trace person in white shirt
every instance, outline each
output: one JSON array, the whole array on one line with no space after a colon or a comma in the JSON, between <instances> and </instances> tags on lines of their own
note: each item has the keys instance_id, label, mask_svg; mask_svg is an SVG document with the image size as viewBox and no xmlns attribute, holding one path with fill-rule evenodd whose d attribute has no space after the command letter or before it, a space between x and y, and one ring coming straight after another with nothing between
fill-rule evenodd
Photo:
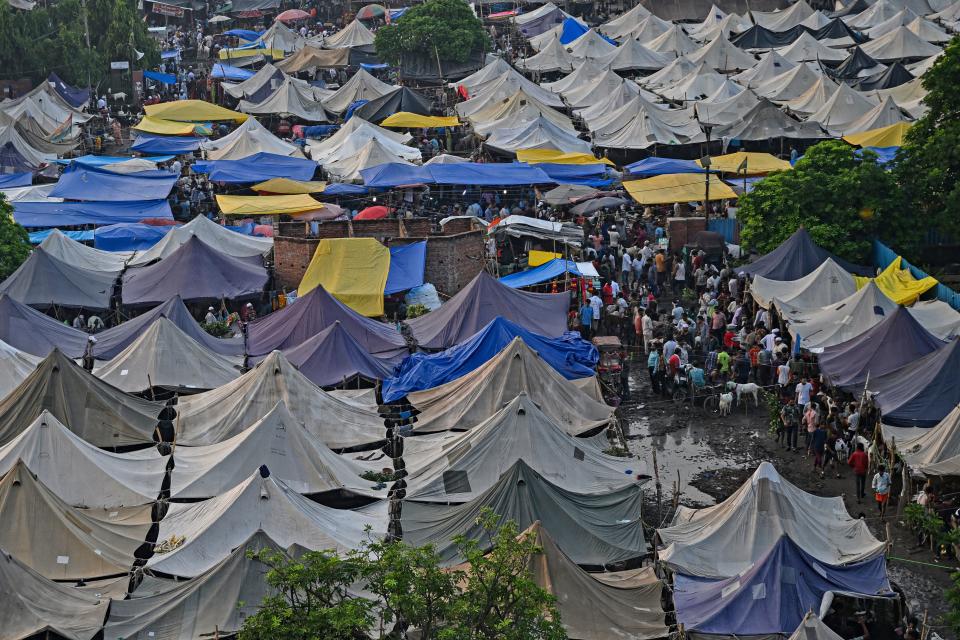
<instances>
[{"instance_id":1,"label":"person in white shirt","mask_svg":"<svg viewBox=\"0 0 960 640\"><path fill-rule=\"evenodd\" d=\"M589 300L593 313L593 330L596 331L599 326L599 321L602 311L603 304L601 299L595 291Z\"/></svg>"},{"instance_id":2,"label":"person in white shirt","mask_svg":"<svg viewBox=\"0 0 960 640\"><path fill-rule=\"evenodd\" d=\"M204 324L212 324L217 322L217 318L214 312L214 307L208 307L208 309L204 319Z\"/></svg>"},{"instance_id":3,"label":"person in white shirt","mask_svg":"<svg viewBox=\"0 0 960 640\"><path fill-rule=\"evenodd\" d=\"M626 286L629 284L632 271L632 260L629 253L625 252L623 255L621 273L622 284Z\"/></svg>"},{"instance_id":4,"label":"person in white shirt","mask_svg":"<svg viewBox=\"0 0 960 640\"><path fill-rule=\"evenodd\" d=\"M609 240L609 244L611 248L618 248L619 244L620 233L611 227L608 232Z\"/></svg>"},{"instance_id":5,"label":"person in white shirt","mask_svg":"<svg viewBox=\"0 0 960 640\"><path fill-rule=\"evenodd\" d=\"M789 366L785 363L781 363L777 368L777 381L778 385L783 386L787 385L789 383L790 375L790 371Z\"/></svg>"},{"instance_id":6,"label":"person in white shirt","mask_svg":"<svg viewBox=\"0 0 960 640\"><path fill-rule=\"evenodd\" d=\"M772 353L775 347L775 340L780 330L775 329L766 335L765 334L761 340L762 347Z\"/></svg>"},{"instance_id":7,"label":"person in white shirt","mask_svg":"<svg viewBox=\"0 0 960 640\"><path fill-rule=\"evenodd\" d=\"M612 294L615 299L619 294L621 289L619 283L615 280L611 280L611 284Z\"/></svg>"},{"instance_id":8,"label":"person in white shirt","mask_svg":"<svg viewBox=\"0 0 960 640\"><path fill-rule=\"evenodd\" d=\"M728 289L730 293L731 298L735 300L738 298L739 282L736 277L731 277L728 282Z\"/></svg>"},{"instance_id":9,"label":"person in white shirt","mask_svg":"<svg viewBox=\"0 0 960 640\"><path fill-rule=\"evenodd\" d=\"M648 355L650 351L650 346L653 340L653 319L646 313L644 313L641 319L641 325L645 350Z\"/></svg>"},{"instance_id":10,"label":"person in white shirt","mask_svg":"<svg viewBox=\"0 0 960 640\"><path fill-rule=\"evenodd\" d=\"M796 386L797 402L798 406L806 406L810 401L810 396L813 386L806 378L801 378L801 381Z\"/></svg>"}]
</instances>

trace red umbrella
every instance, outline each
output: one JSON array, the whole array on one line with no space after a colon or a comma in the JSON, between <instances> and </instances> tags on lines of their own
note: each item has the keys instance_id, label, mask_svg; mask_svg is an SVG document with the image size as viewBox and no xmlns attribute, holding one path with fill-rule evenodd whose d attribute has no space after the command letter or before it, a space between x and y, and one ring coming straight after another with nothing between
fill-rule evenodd
<instances>
[{"instance_id":1,"label":"red umbrella","mask_svg":"<svg viewBox=\"0 0 960 640\"><path fill-rule=\"evenodd\" d=\"M354 220L369 220L382 219L387 217L391 210L387 207L378 205L379 206L371 206L364 209L357 214L354 218Z\"/></svg>"},{"instance_id":2,"label":"red umbrella","mask_svg":"<svg viewBox=\"0 0 960 640\"><path fill-rule=\"evenodd\" d=\"M385 18L389 23L389 14L383 5L376 4L371 4L363 7L356 13L356 18L360 20L368 20L380 18Z\"/></svg>"},{"instance_id":3,"label":"red umbrella","mask_svg":"<svg viewBox=\"0 0 960 640\"><path fill-rule=\"evenodd\" d=\"M293 22L310 18L311 17L308 12L298 9L290 9L281 13L276 17L276 21L285 22Z\"/></svg>"}]
</instances>

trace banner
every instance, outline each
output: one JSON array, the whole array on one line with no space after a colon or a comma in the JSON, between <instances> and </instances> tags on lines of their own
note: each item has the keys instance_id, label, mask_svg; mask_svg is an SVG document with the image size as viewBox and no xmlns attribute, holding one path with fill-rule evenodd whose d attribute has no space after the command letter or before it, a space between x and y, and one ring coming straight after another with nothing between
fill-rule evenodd
<instances>
[{"instance_id":1,"label":"banner","mask_svg":"<svg viewBox=\"0 0 960 640\"><path fill-rule=\"evenodd\" d=\"M184 17L184 8L166 4L157 2L153 2L153 13L179 18Z\"/></svg>"}]
</instances>

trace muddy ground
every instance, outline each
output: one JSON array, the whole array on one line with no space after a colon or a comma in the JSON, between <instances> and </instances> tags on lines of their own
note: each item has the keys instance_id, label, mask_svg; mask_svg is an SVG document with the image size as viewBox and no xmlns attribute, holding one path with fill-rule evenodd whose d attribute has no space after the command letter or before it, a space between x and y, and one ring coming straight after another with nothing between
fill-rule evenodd
<instances>
[{"instance_id":1,"label":"muddy ground","mask_svg":"<svg viewBox=\"0 0 960 640\"><path fill-rule=\"evenodd\" d=\"M631 397L621 408L629 449L641 458L652 472L655 452L661 487L659 509L655 481L647 485L644 520L651 526L658 526L672 518L675 493L678 503L689 506L708 506L724 500L746 481L761 461L769 461L792 483L813 494L823 496L843 496L849 513L856 517L863 513L875 536L883 541L887 538L886 523L890 522L893 545L888 566L889 577L903 589L912 612L922 618L926 610L931 628L944 638L956 638L945 626L942 617L947 610L943 591L950 586L949 574L959 564L954 560L943 562L935 558L929 548L917 548L915 539L895 512L895 502L890 508L894 513L881 522L873 502L857 503L853 476L848 468L842 468L840 480L829 474L824 480L814 473L812 460L803 454L783 451L768 432L766 407L736 408L728 418L685 404L677 404L652 393L644 362L631 366Z\"/></svg>"}]
</instances>

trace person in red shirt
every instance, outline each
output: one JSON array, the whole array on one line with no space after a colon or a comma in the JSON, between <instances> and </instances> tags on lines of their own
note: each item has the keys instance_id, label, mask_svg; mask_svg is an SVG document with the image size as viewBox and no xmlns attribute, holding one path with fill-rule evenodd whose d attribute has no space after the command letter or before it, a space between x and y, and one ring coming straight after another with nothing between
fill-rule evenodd
<instances>
[{"instance_id":1,"label":"person in red shirt","mask_svg":"<svg viewBox=\"0 0 960 640\"><path fill-rule=\"evenodd\" d=\"M602 286L602 297L605 305L612 305L614 302L613 289L609 280Z\"/></svg>"},{"instance_id":2,"label":"person in red shirt","mask_svg":"<svg viewBox=\"0 0 960 640\"><path fill-rule=\"evenodd\" d=\"M681 349L677 348L668 360L668 363L671 375L675 375L679 372L681 365L680 350Z\"/></svg>"},{"instance_id":3,"label":"person in red shirt","mask_svg":"<svg viewBox=\"0 0 960 640\"><path fill-rule=\"evenodd\" d=\"M729 326L723 335L723 345L729 349L733 349L735 347L734 338L736 334Z\"/></svg>"},{"instance_id":4,"label":"person in red shirt","mask_svg":"<svg viewBox=\"0 0 960 640\"><path fill-rule=\"evenodd\" d=\"M865 496L865 485L869 464L869 460L862 443L857 443L856 450L848 457L848 464L853 470L856 480L857 502L860 504Z\"/></svg>"}]
</instances>

